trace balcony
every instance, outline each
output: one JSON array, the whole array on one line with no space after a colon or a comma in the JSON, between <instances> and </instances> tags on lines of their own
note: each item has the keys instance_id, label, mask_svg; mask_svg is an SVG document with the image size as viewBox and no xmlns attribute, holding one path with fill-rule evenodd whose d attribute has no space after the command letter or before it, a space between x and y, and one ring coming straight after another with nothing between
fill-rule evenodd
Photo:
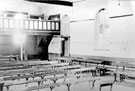
<instances>
[{"instance_id":1,"label":"balcony","mask_svg":"<svg viewBox=\"0 0 135 91\"><path fill-rule=\"evenodd\" d=\"M9 35L13 34L17 32L21 32L27 35L48 35L46 34L60 35L60 21L53 21L49 20L45 21L46 20L31 19L19 19L9 18L5 18L1 17L0 20L0 35Z\"/></svg>"}]
</instances>

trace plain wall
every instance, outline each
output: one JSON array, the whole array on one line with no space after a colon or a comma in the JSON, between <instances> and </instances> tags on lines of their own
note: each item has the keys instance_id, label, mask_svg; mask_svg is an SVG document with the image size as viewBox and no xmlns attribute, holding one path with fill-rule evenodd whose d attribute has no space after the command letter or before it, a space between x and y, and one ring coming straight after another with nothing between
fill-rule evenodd
<instances>
[{"instance_id":1,"label":"plain wall","mask_svg":"<svg viewBox=\"0 0 135 91\"><path fill-rule=\"evenodd\" d=\"M134 16L120 17L118 17L116 16L121 16L126 15L133 14L135 10L135 5L130 1L120 1L120 6L118 0L85 0L83 1L75 2L73 3L73 7L64 6L60 5L42 4L42 8L41 8L46 17L48 17L50 15L56 14L60 14L62 19L63 14L64 15L68 15L70 19L70 55L77 55L96 56L116 57L131 58L135 58L135 43L134 36L135 32L134 31L135 27L134 26L135 20ZM109 26L104 32L104 36L101 42L102 45L98 44L95 44L95 36L96 26L95 28L96 20L95 21L97 12L102 8L103 8L107 9L108 13L108 17L116 17L116 18L110 18L109 21ZM49 52L52 53L60 53L60 43L59 45L57 41L60 41L60 39L53 39L53 41L56 40L55 42L51 42L51 44L49 46ZM54 47L55 45L58 49L58 44L59 46L59 50ZM74 0L76 1L78 0Z\"/></svg>"},{"instance_id":2,"label":"plain wall","mask_svg":"<svg viewBox=\"0 0 135 91\"><path fill-rule=\"evenodd\" d=\"M97 56L99 56L116 57L131 58L135 58L135 45L134 34L135 36L134 28L135 30L134 21L134 16L121 17L117 18L113 18L109 19L109 27L108 29L104 31L104 39L102 39L102 47L98 48L97 49L97 45L95 43L95 30L96 32L95 25L95 17L98 10L104 7L105 8L107 9L109 17L126 15L131 14L133 14L133 9L131 1L121 1L119 6L118 0L100 0L96 1L92 0L87 0L85 1L74 3L73 10L73 15L72 19L71 26L70 36L71 36L70 54L77 55Z\"/></svg>"},{"instance_id":3,"label":"plain wall","mask_svg":"<svg viewBox=\"0 0 135 91\"><path fill-rule=\"evenodd\" d=\"M10 11L23 12L33 15L41 15L41 10L39 6L35 3L21 0L0 0L0 11Z\"/></svg>"}]
</instances>

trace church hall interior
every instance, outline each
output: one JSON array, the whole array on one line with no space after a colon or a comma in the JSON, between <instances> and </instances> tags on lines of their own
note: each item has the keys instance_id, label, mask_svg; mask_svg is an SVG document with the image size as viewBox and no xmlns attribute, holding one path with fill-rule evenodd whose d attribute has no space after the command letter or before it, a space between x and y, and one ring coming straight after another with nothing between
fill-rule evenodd
<instances>
[{"instance_id":1,"label":"church hall interior","mask_svg":"<svg viewBox=\"0 0 135 91\"><path fill-rule=\"evenodd\" d=\"M135 91L135 0L0 0L0 91L119 91Z\"/></svg>"}]
</instances>

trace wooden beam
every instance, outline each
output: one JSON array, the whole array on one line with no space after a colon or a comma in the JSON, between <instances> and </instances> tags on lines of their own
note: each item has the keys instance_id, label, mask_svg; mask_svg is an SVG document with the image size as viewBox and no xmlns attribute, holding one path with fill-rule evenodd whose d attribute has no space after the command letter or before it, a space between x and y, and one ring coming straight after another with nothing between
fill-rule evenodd
<instances>
[{"instance_id":1,"label":"wooden beam","mask_svg":"<svg viewBox=\"0 0 135 91\"><path fill-rule=\"evenodd\" d=\"M51 35L49 34L56 35L60 35L60 31L45 31L31 30L25 30L21 32L27 35ZM3 31L1 29L0 34L1 35L13 35L17 32L9 29L7 29Z\"/></svg>"},{"instance_id":2,"label":"wooden beam","mask_svg":"<svg viewBox=\"0 0 135 91\"><path fill-rule=\"evenodd\" d=\"M43 3L54 4L67 6L73 6L73 2L68 1L56 0L25 0L27 1L34 2Z\"/></svg>"}]
</instances>

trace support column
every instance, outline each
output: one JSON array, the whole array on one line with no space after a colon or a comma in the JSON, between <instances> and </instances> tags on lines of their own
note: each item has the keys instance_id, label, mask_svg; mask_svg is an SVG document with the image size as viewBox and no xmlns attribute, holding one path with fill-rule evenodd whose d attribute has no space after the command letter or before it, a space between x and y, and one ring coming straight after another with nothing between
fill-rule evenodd
<instances>
[{"instance_id":1,"label":"support column","mask_svg":"<svg viewBox=\"0 0 135 91\"><path fill-rule=\"evenodd\" d=\"M20 50L21 62L23 59L23 42L21 42L21 46Z\"/></svg>"}]
</instances>

